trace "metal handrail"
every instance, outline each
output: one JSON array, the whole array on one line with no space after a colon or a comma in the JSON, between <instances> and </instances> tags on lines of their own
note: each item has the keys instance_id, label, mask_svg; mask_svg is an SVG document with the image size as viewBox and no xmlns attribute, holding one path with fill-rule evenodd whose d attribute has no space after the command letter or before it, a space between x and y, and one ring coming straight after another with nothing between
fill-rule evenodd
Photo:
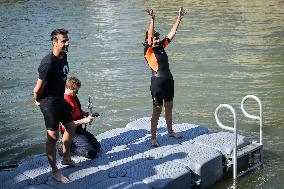
<instances>
[{"instance_id":1,"label":"metal handrail","mask_svg":"<svg viewBox=\"0 0 284 189\"><path fill-rule=\"evenodd\" d=\"M236 180L237 176L237 131L236 114L234 109L231 105L225 104L221 104L216 108L215 113L215 119L218 125L219 126L224 129L226 130L233 131L235 136L235 146L233 150L233 177L234 181ZM234 124L234 128L223 125L220 121L218 117L218 111L222 108L228 108L231 112L233 114Z\"/></svg>"},{"instance_id":2,"label":"metal handrail","mask_svg":"<svg viewBox=\"0 0 284 189\"><path fill-rule=\"evenodd\" d=\"M233 150L233 183L235 187L237 176L238 178L237 169L237 129L236 114L234 109L231 105L225 104L221 104L216 108L215 113L215 119L218 125L219 126L223 129L231 131L233 131L235 136L235 146ZM260 124L260 139L259 144L262 145L263 145L263 134L262 130L263 126L263 110L262 103L260 99L254 95L248 95L244 97L241 102L241 109L245 116L249 118L259 120ZM231 112L233 115L234 123L234 128L226 126L221 123L218 117L218 113L221 108L228 108ZM244 104L247 99L248 99L251 98L257 101L259 106L259 116L252 115L246 112L244 108ZM263 159L263 153L261 149L260 154L260 162L256 164L248 170L248 171L252 170L261 165L262 165ZM244 172L240 174L240 176L245 173L246 172Z\"/></svg>"},{"instance_id":3,"label":"metal handrail","mask_svg":"<svg viewBox=\"0 0 284 189\"><path fill-rule=\"evenodd\" d=\"M247 117L253 119L259 120L260 124L260 142L259 140L260 145L263 145L263 134L262 130L263 126L263 110L262 103L260 99L254 95L248 95L244 97L241 102L241 107L242 111L245 115ZM257 101L259 106L259 116L257 116L251 115L246 112L244 108L244 104L247 99L248 99L251 98Z\"/></svg>"}]
</instances>

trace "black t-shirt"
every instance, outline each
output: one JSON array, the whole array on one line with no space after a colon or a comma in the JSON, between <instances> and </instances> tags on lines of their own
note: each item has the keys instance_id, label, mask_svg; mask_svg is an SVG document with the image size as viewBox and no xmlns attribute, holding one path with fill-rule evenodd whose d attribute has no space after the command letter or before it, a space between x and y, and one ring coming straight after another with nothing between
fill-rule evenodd
<instances>
[{"instance_id":1,"label":"black t-shirt","mask_svg":"<svg viewBox=\"0 0 284 189\"><path fill-rule=\"evenodd\" d=\"M44 80L42 81L47 81L47 83L45 87L41 96L41 100L47 97L59 97L63 99L63 95L64 95L66 81L69 70L67 58L67 54L61 59L60 59L53 55L53 53L52 52L43 58L38 69L39 75L39 79Z\"/></svg>"}]
</instances>

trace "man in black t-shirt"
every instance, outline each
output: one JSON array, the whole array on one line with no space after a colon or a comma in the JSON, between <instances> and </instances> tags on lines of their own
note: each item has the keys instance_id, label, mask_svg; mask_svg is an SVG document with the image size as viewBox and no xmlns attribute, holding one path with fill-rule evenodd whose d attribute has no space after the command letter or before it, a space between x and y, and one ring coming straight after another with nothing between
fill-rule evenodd
<instances>
[{"instance_id":1,"label":"man in black t-shirt","mask_svg":"<svg viewBox=\"0 0 284 189\"><path fill-rule=\"evenodd\" d=\"M66 84L67 75L69 71L67 56L69 45L68 31L63 29L56 29L51 33L52 51L46 56L42 60L38 69L39 76L34 91L34 104L40 107L43 114L47 131L46 151L49 163L50 163L54 177L58 182L66 183L70 181L67 177L63 176L56 165L56 144L59 137L59 123L63 124L66 130L62 138L63 146L63 153L62 164L72 166L81 166L72 160L71 161L70 150L70 144L76 128L75 124L72 120L72 114L70 109L64 100L65 82Z\"/></svg>"}]
</instances>

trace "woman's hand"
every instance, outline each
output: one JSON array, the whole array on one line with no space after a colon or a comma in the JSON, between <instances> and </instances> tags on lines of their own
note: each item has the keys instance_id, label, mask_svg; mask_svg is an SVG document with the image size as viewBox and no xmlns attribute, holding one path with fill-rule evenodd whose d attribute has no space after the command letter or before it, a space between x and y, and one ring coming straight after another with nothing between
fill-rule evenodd
<instances>
[{"instance_id":1,"label":"woman's hand","mask_svg":"<svg viewBox=\"0 0 284 189\"><path fill-rule=\"evenodd\" d=\"M184 8L182 7L180 7L179 12L179 16L181 20L184 16L185 16L186 12Z\"/></svg>"},{"instance_id":2,"label":"woman's hand","mask_svg":"<svg viewBox=\"0 0 284 189\"><path fill-rule=\"evenodd\" d=\"M145 13L146 12L150 15L152 19L155 19L155 15L153 9L145 9Z\"/></svg>"}]
</instances>

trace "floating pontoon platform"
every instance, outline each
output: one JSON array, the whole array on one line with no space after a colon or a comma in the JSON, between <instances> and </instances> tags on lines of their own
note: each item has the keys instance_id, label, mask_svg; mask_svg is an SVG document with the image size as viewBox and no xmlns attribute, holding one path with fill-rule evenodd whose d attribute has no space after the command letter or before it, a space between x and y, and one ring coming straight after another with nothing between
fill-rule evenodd
<instances>
[{"instance_id":1,"label":"floating pontoon platform","mask_svg":"<svg viewBox=\"0 0 284 189\"><path fill-rule=\"evenodd\" d=\"M254 96L250 95L243 99L241 107L244 113L248 117L260 120L260 141L256 142L251 140L247 137L237 134L235 110L229 105L221 105L216 109L215 116L218 125L227 130L234 131L234 133L226 131L216 132L209 131L206 127L189 123L173 124L174 131L181 133L182 138L178 139L168 137L167 132L165 119L161 117L158 124L157 138L162 147L153 148L150 143L150 129L151 117L141 118L127 124L125 128L118 128L107 131L97 136L97 138L101 143L102 149L98 154L97 158L90 160L77 156L72 157L76 162L80 162L83 166L74 168L64 167L60 164L61 158L58 158L57 164L63 174L68 176L72 181L67 184L63 184L56 181L52 178L51 170L49 164L45 155L39 155L23 162L15 169L0 172L0 189L12 188L37 189L78 189L152 189L178 189L205 188L219 180L226 174L233 174L234 181L239 176L261 165L262 161L262 107L258 98ZM225 126L218 120L218 112L221 107L226 107L230 109L234 116L234 128ZM252 98L258 101L260 106L260 116L250 116L243 108L243 104L247 98Z\"/></svg>"}]
</instances>

